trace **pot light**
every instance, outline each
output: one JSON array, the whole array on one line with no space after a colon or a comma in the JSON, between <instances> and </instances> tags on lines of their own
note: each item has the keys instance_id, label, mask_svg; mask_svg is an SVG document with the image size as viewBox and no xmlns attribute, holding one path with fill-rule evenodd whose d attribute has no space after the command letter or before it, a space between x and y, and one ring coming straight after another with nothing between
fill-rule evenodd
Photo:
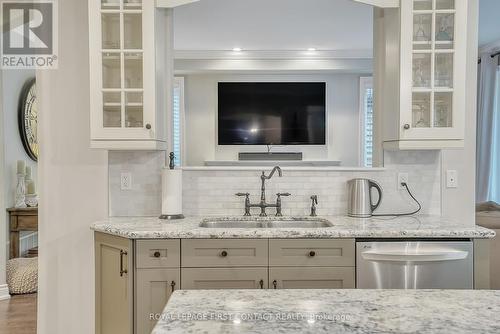
<instances>
[{"instance_id":1,"label":"pot light","mask_svg":"<svg viewBox=\"0 0 500 334\"><path fill-rule=\"evenodd\" d=\"M241 52L242 50L242 48L236 47L231 50L234 52Z\"/></svg>"},{"instance_id":2,"label":"pot light","mask_svg":"<svg viewBox=\"0 0 500 334\"><path fill-rule=\"evenodd\" d=\"M310 47L311 48L307 48L307 51L313 52L317 50L316 48Z\"/></svg>"}]
</instances>

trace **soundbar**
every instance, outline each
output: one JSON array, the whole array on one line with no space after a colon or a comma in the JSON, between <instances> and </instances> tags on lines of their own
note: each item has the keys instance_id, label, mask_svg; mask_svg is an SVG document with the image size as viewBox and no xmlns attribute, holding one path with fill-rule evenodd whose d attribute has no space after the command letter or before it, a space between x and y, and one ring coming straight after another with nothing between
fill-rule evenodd
<instances>
[{"instance_id":1,"label":"soundbar","mask_svg":"<svg viewBox=\"0 0 500 334\"><path fill-rule=\"evenodd\" d=\"M257 160L264 161L268 160L283 161L299 161L303 159L302 152L245 152L240 152L238 155L238 160L243 161L253 161Z\"/></svg>"}]
</instances>

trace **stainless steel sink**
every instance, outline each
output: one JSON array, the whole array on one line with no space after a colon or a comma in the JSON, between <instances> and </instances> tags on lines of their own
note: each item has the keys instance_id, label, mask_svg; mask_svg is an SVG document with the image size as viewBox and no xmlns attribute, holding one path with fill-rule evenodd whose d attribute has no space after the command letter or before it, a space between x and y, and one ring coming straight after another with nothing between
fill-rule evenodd
<instances>
[{"instance_id":1,"label":"stainless steel sink","mask_svg":"<svg viewBox=\"0 0 500 334\"><path fill-rule=\"evenodd\" d=\"M273 221L268 224L269 229L270 228L319 228L332 227L333 225L332 223L326 220L316 220L312 221L306 220L304 221Z\"/></svg>"},{"instance_id":2,"label":"stainless steel sink","mask_svg":"<svg viewBox=\"0 0 500 334\"><path fill-rule=\"evenodd\" d=\"M237 221L226 220L222 221L212 220L205 220L200 223L199 227L210 228L262 228L266 226L263 226L262 222L250 221Z\"/></svg>"},{"instance_id":3,"label":"stainless steel sink","mask_svg":"<svg viewBox=\"0 0 500 334\"><path fill-rule=\"evenodd\" d=\"M322 228L331 227L334 225L329 221L324 219L314 218L279 218L271 217L269 218L250 218L234 219L220 218L204 219L199 226L205 228L278 228Z\"/></svg>"}]
</instances>

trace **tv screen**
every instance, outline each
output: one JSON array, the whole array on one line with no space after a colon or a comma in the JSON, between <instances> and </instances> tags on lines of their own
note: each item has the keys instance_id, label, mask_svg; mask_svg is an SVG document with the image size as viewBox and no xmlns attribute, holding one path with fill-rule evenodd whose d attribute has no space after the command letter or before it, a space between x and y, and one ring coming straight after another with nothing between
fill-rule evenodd
<instances>
[{"instance_id":1,"label":"tv screen","mask_svg":"<svg viewBox=\"0 0 500 334\"><path fill-rule=\"evenodd\" d=\"M322 82L219 82L218 86L218 145L325 145L326 129L326 84Z\"/></svg>"}]
</instances>

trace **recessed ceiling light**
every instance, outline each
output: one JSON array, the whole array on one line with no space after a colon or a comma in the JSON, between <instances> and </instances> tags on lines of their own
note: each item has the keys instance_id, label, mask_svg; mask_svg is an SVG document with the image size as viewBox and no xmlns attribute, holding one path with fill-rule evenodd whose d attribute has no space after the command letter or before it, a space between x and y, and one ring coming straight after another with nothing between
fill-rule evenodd
<instances>
[{"instance_id":1,"label":"recessed ceiling light","mask_svg":"<svg viewBox=\"0 0 500 334\"><path fill-rule=\"evenodd\" d=\"M307 51L311 51L310 52L318 50L315 48L311 47L307 49Z\"/></svg>"},{"instance_id":2,"label":"recessed ceiling light","mask_svg":"<svg viewBox=\"0 0 500 334\"><path fill-rule=\"evenodd\" d=\"M232 51L237 52L241 52L242 50L242 48L236 47L232 49Z\"/></svg>"}]
</instances>

